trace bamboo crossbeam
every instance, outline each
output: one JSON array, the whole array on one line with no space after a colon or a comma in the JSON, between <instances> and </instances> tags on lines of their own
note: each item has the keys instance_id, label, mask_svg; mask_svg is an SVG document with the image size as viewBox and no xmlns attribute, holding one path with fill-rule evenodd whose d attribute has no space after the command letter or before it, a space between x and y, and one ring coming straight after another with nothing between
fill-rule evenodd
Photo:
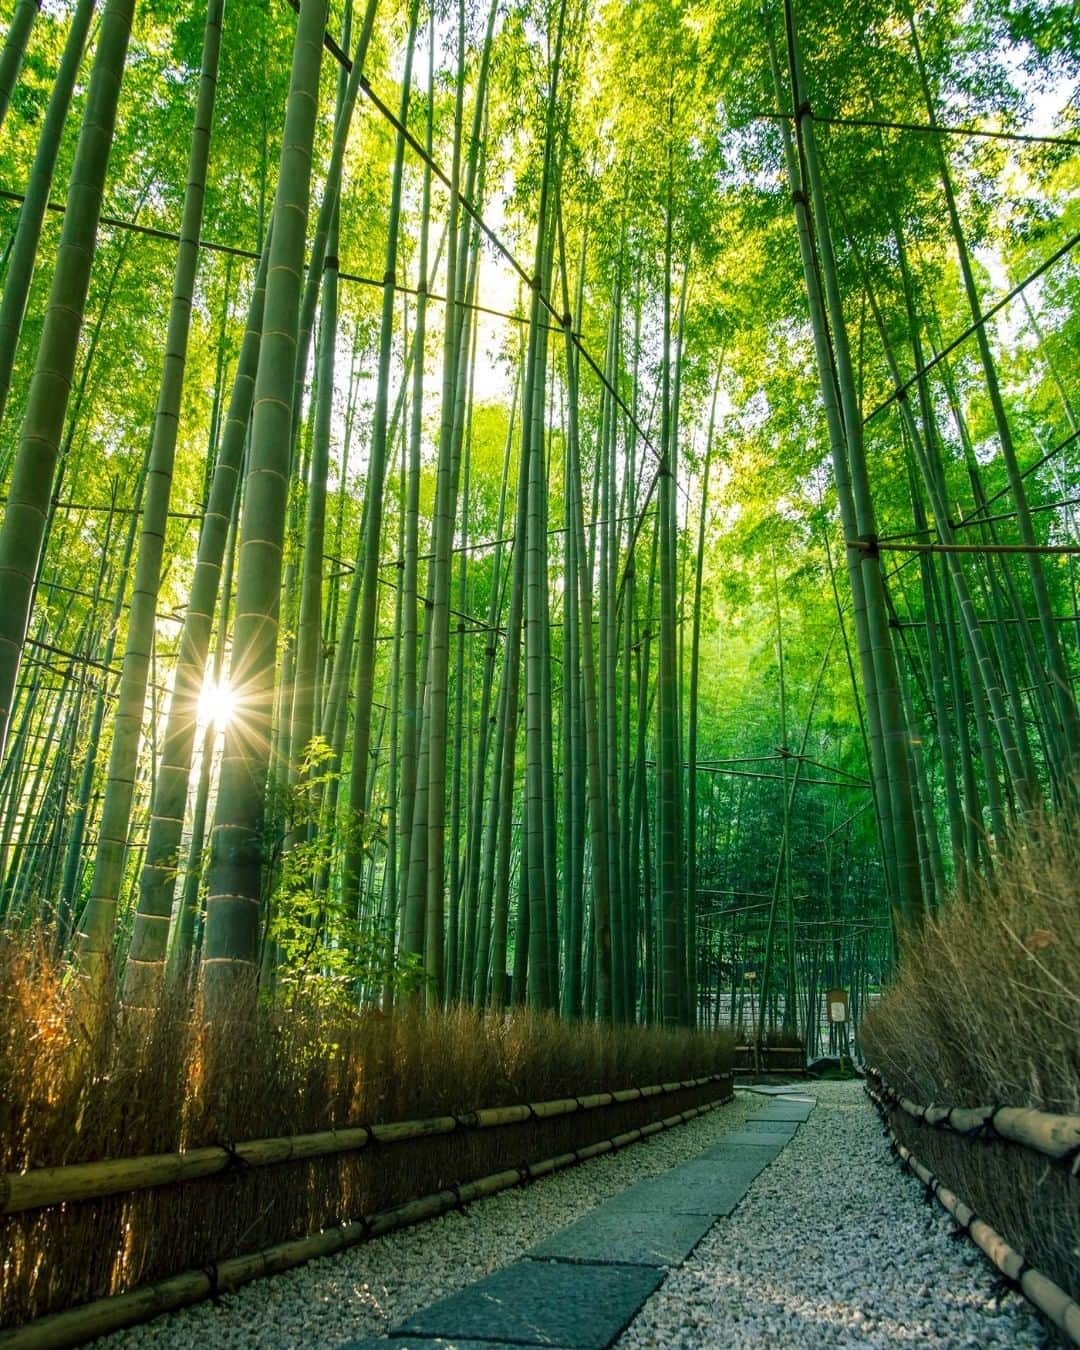
<instances>
[{"instance_id":1,"label":"bamboo crossbeam","mask_svg":"<svg viewBox=\"0 0 1080 1350\"><path fill-rule=\"evenodd\" d=\"M931 1126L966 1136L986 1133L1038 1152L1058 1162L1068 1164L1073 1176L1080 1177L1080 1117L1046 1112L1037 1109L1002 1106L981 1106L970 1108L918 1103L894 1091L877 1070L867 1067L867 1075L876 1085L881 1099L910 1117Z\"/></svg>"},{"instance_id":2,"label":"bamboo crossbeam","mask_svg":"<svg viewBox=\"0 0 1080 1350\"><path fill-rule=\"evenodd\" d=\"M1032 626L1040 622L1036 615L1021 618L1010 616L996 617L976 616L976 622L984 626L995 626L1025 624ZM900 630L923 629L927 626L925 621L903 620L889 625ZM1071 623L1080 621L1080 613L1052 615L1051 619L1057 623ZM962 622L961 618L956 618L952 625L959 629ZM947 626L945 622L936 619L937 627L942 628Z\"/></svg>"},{"instance_id":3,"label":"bamboo crossbeam","mask_svg":"<svg viewBox=\"0 0 1080 1350\"><path fill-rule=\"evenodd\" d=\"M82 665L101 670L118 678L123 673L120 667L110 665L95 658L68 650L27 636L23 639L26 645L65 659L75 664ZM154 689L161 693L166 694L170 692L166 686L149 682L146 687Z\"/></svg>"},{"instance_id":4,"label":"bamboo crossbeam","mask_svg":"<svg viewBox=\"0 0 1080 1350\"><path fill-rule=\"evenodd\" d=\"M1001 140L1022 143L1055 145L1071 148L1080 148L1080 140L1065 136L983 129L974 127L839 116L830 116L810 111L806 115L818 123L832 126L905 131L942 135ZM775 111L753 113L754 120L779 121L794 121L797 114Z\"/></svg>"},{"instance_id":5,"label":"bamboo crossbeam","mask_svg":"<svg viewBox=\"0 0 1080 1350\"><path fill-rule=\"evenodd\" d=\"M210 1146L162 1154L32 1169L0 1176L0 1215L185 1182L227 1171L231 1167L261 1167L358 1151L372 1143L387 1145L415 1139L449 1134L459 1129L481 1129L522 1122L528 1119L548 1119L677 1092L724 1080L728 1074L714 1074L688 1080L533 1103L481 1109L466 1113L241 1142L228 1147Z\"/></svg>"},{"instance_id":6,"label":"bamboo crossbeam","mask_svg":"<svg viewBox=\"0 0 1080 1350\"><path fill-rule=\"evenodd\" d=\"M191 1270L137 1290L97 1300L81 1307L44 1317L19 1328L0 1333L0 1350L59 1350L233 1290L260 1277L279 1273L320 1257L329 1256L382 1235L438 1215L484 1197L621 1148L705 1114L733 1100L730 1095L587 1146L532 1164L527 1164L442 1190L388 1210L249 1254L220 1261L200 1270ZM731 1075L714 1075L703 1081L715 1081Z\"/></svg>"},{"instance_id":7,"label":"bamboo crossbeam","mask_svg":"<svg viewBox=\"0 0 1080 1350\"><path fill-rule=\"evenodd\" d=\"M160 227L144 225L103 213L99 219L102 226L136 234L153 240L170 243L181 243L180 232ZM256 250L200 238L194 242L200 250L258 263L259 254ZM454 299L455 306L521 325L529 322L528 314L514 314L462 299ZM383 290L388 283L382 279L341 270L336 274L339 281ZM0 187L0 199L21 205L26 194ZM420 288L392 281L391 286L395 293L416 296L421 294ZM67 203L49 201L46 208L49 212L63 215L67 209ZM427 301L442 304L448 304L447 297L436 292L423 291ZM548 331L563 332L563 323L542 323L538 325Z\"/></svg>"},{"instance_id":8,"label":"bamboo crossbeam","mask_svg":"<svg viewBox=\"0 0 1080 1350\"><path fill-rule=\"evenodd\" d=\"M1035 472L1080 437L1080 428L1071 432L1055 445L1045 452L1031 464L1021 471L1020 476L1022 480ZM977 518L982 511L1002 498L1010 494L1012 488L1007 484L993 493L980 505L976 506L965 519L967 523L977 523Z\"/></svg>"},{"instance_id":9,"label":"bamboo crossbeam","mask_svg":"<svg viewBox=\"0 0 1080 1350\"><path fill-rule=\"evenodd\" d=\"M1080 545L969 544L921 543L892 543L860 539L845 541L845 546L866 554L885 551L911 553L1008 554L1067 555L1080 554Z\"/></svg>"},{"instance_id":10,"label":"bamboo crossbeam","mask_svg":"<svg viewBox=\"0 0 1080 1350\"><path fill-rule=\"evenodd\" d=\"M899 399L903 399L920 378L935 367L990 319L1014 300L1035 280L1066 255L1080 242L1080 231L1071 236L1034 271L982 314L933 357L862 419L864 426Z\"/></svg>"},{"instance_id":11,"label":"bamboo crossbeam","mask_svg":"<svg viewBox=\"0 0 1080 1350\"><path fill-rule=\"evenodd\" d=\"M699 772L711 773L755 779L779 781L787 781L782 774L775 774L738 769L718 764L698 761L696 768ZM869 784L853 781L811 778L803 776L799 782L804 785L814 785L863 790L869 790ZM655 767L655 761L647 759L646 764L650 767Z\"/></svg>"},{"instance_id":12,"label":"bamboo crossbeam","mask_svg":"<svg viewBox=\"0 0 1080 1350\"><path fill-rule=\"evenodd\" d=\"M899 1140L887 1120L884 1101L868 1086L866 1091L885 1120L889 1136L903 1165L910 1170L949 1213L962 1231L966 1232L1003 1275L1020 1289L1028 1299L1074 1343L1080 1346L1080 1305L1063 1289L1034 1267L995 1230L939 1179Z\"/></svg>"},{"instance_id":13,"label":"bamboo crossbeam","mask_svg":"<svg viewBox=\"0 0 1080 1350\"><path fill-rule=\"evenodd\" d=\"M982 508L976 508L971 515L965 516L958 520L949 520L949 526L953 531L977 525L987 524L1015 519L1019 513L1014 510L983 516L976 513ZM1029 515L1043 514L1049 512L1062 510L1080 504L1080 497L1070 497L1051 502L1029 505L1027 509ZM897 533L879 536L879 543L888 543L918 538L925 535L936 534L936 525Z\"/></svg>"}]
</instances>

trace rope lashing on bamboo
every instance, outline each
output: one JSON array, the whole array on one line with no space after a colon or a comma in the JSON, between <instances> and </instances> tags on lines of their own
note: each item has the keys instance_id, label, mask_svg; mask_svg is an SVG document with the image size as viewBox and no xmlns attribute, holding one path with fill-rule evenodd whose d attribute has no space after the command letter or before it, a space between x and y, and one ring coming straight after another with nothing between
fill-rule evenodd
<instances>
[{"instance_id":1,"label":"rope lashing on bamboo","mask_svg":"<svg viewBox=\"0 0 1080 1350\"><path fill-rule=\"evenodd\" d=\"M911 1172L946 1210L958 1225L958 1232L967 1234L992 1262L1008 1284L1022 1294L1076 1344L1080 1346L1080 1306L1069 1293L1033 1266L994 1229L926 1167L897 1137L887 1119L888 1106L868 1082L865 1090L882 1118L886 1133L890 1140L890 1150L898 1159L903 1169Z\"/></svg>"},{"instance_id":2,"label":"rope lashing on bamboo","mask_svg":"<svg viewBox=\"0 0 1080 1350\"><path fill-rule=\"evenodd\" d=\"M313 1159L426 1137L449 1134L460 1128L480 1129L562 1116L692 1089L729 1079L727 1072L690 1079L539 1102L480 1109L472 1112L382 1124L363 1124L343 1129L217 1145L170 1153L40 1168L0 1176L0 1215L184 1182L241 1167L252 1168Z\"/></svg>"},{"instance_id":3,"label":"rope lashing on bamboo","mask_svg":"<svg viewBox=\"0 0 1080 1350\"><path fill-rule=\"evenodd\" d=\"M1067 1168L1072 1176L1080 1178L1080 1117L996 1104L969 1108L918 1103L895 1091L877 1070L867 1067L866 1072L881 1100L902 1111L906 1115L927 1125L973 1139L994 1137L1038 1152Z\"/></svg>"},{"instance_id":4,"label":"rope lashing on bamboo","mask_svg":"<svg viewBox=\"0 0 1080 1350\"><path fill-rule=\"evenodd\" d=\"M923 133L1003 140L1021 143L1054 145L1070 148L1080 148L1080 140L1063 136L1002 131L944 124L930 124L825 115L811 112L807 105L805 114L818 123L834 126L909 131ZM776 111L752 113L753 120L772 121L796 121L796 114Z\"/></svg>"},{"instance_id":5,"label":"rope lashing on bamboo","mask_svg":"<svg viewBox=\"0 0 1080 1350\"><path fill-rule=\"evenodd\" d=\"M1070 555L1080 554L1080 545L969 544L921 543L891 543L861 538L854 540L845 540L845 546L855 550L864 556L875 557L882 551L918 554L923 553Z\"/></svg>"},{"instance_id":6,"label":"rope lashing on bamboo","mask_svg":"<svg viewBox=\"0 0 1080 1350\"><path fill-rule=\"evenodd\" d=\"M460 1207L484 1197L621 1148L711 1112L735 1099L730 1095L576 1150L535 1163L505 1170L471 1182L460 1183L390 1209L249 1254L219 1261L208 1267L170 1277L131 1292L109 1296L71 1310L47 1316L10 1331L0 1332L0 1350L59 1350L213 1297L213 1291L230 1292L262 1276L276 1274ZM728 1075L713 1075L710 1082Z\"/></svg>"}]
</instances>

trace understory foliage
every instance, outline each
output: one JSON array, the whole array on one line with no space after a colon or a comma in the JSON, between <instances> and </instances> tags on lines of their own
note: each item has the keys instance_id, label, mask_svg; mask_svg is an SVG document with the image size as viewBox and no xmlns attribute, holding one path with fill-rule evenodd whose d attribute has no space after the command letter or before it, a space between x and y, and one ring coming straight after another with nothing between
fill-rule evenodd
<instances>
[{"instance_id":1,"label":"understory foliage","mask_svg":"<svg viewBox=\"0 0 1080 1350\"><path fill-rule=\"evenodd\" d=\"M731 1065L729 1037L569 1022L526 1009L484 1013L462 1007L430 1014L417 1009L359 1015L312 991L283 993L277 1000L239 1001L224 1032L178 994L166 996L153 1011L124 1012L115 1001L89 1015L84 993L37 942L4 937L0 947L0 1173L438 1115L721 1074ZM0 1325L6 1325L391 1207L452 1184L571 1150L716 1097L721 1085L712 1085L561 1118L435 1137L316 1160L234 1172L188 1183L0 1218Z\"/></svg>"},{"instance_id":2,"label":"understory foliage","mask_svg":"<svg viewBox=\"0 0 1080 1350\"><path fill-rule=\"evenodd\" d=\"M1080 954L1075 883L1080 873L1080 818L1075 810L1053 820L1042 820L1015 838L996 871L909 940L895 983L861 1025L861 1042L866 1060L880 1071L892 1088L924 1104L1021 1106L1080 1116L1080 998L1076 978ZM924 1163L1034 1264L1076 1297L1080 1295L1080 1208L1076 1203L1076 1181L1065 1168L1014 1144L993 1140L971 1140L928 1127L894 1109L891 1119L894 1131Z\"/></svg>"}]
</instances>

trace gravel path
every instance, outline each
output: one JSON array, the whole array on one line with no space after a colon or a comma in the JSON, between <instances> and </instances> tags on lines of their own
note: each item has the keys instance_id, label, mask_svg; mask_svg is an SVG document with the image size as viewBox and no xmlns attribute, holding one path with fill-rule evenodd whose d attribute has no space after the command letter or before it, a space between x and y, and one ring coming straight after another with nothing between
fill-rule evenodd
<instances>
[{"instance_id":1,"label":"gravel path","mask_svg":"<svg viewBox=\"0 0 1080 1350\"><path fill-rule=\"evenodd\" d=\"M654 1294L617 1343L618 1350L693 1347L890 1347L896 1344L979 1349L991 1346L1038 1347L1054 1345L1030 1305L1018 1293L995 1293L994 1270L970 1240L952 1241L953 1223L937 1203L927 1207L919 1183L898 1168L859 1082L810 1084L818 1105L777 1159L758 1177L733 1215L718 1222L686 1261Z\"/></svg>"},{"instance_id":2,"label":"gravel path","mask_svg":"<svg viewBox=\"0 0 1080 1350\"><path fill-rule=\"evenodd\" d=\"M759 1176L733 1215L718 1222L683 1266L672 1273L618 1341L621 1350L645 1347L888 1346L898 1343L955 1347L1052 1346L1033 1311L1018 1294L996 1294L990 1266L970 1243L950 1241L951 1223L939 1207L927 1208L919 1186L893 1162L875 1116L858 1083L815 1083L808 1088L819 1104L776 1160ZM457 1212L223 1296L220 1305L203 1304L95 1342L106 1350L260 1347L270 1350L334 1347L357 1337L381 1335L411 1313L518 1259L525 1250L629 1186L694 1157L761 1109L768 1098L740 1091L735 1102L691 1123L529 1186L498 1194Z\"/></svg>"}]
</instances>

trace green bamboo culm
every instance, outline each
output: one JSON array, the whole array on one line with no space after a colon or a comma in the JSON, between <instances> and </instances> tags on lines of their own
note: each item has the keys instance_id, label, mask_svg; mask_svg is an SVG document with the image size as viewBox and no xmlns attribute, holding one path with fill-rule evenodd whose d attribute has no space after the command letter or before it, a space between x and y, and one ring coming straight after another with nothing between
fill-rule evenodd
<instances>
[{"instance_id":1,"label":"green bamboo culm","mask_svg":"<svg viewBox=\"0 0 1080 1350\"><path fill-rule=\"evenodd\" d=\"M91 981L104 964L112 943L125 857L146 695L190 330L217 81L224 0L209 0L204 30L201 71L189 155L178 252L151 445L142 522L113 735L98 838L91 893L79 930L78 949L84 972ZM151 992L138 987L139 957L128 957L124 994L129 999ZM167 929L168 918L157 921Z\"/></svg>"},{"instance_id":2,"label":"green bamboo culm","mask_svg":"<svg viewBox=\"0 0 1080 1350\"><path fill-rule=\"evenodd\" d=\"M259 945L265 784L269 768L282 566L291 450L292 402L311 180L312 155L327 0L300 0L273 216L265 305L265 320L256 378L252 430L240 536L236 610L230 680L236 709L225 736L212 838L203 957L204 990L210 1011L223 1011L236 987L254 975Z\"/></svg>"},{"instance_id":3,"label":"green bamboo culm","mask_svg":"<svg viewBox=\"0 0 1080 1350\"><path fill-rule=\"evenodd\" d=\"M16 0L14 9L0 56L0 126L2 126L19 73L34 21L39 11L41 0Z\"/></svg>"},{"instance_id":4,"label":"green bamboo culm","mask_svg":"<svg viewBox=\"0 0 1080 1350\"><path fill-rule=\"evenodd\" d=\"M658 470L658 494L660 565L660 659L657 692L657 783L658 889L660 902L662 963L661 972L661 1018L666 1027L681 1023L682 966L677 917L682 904L680 867L682 851L679 823L680 774L679 770L676 612L675 473L673 442L670 353L671 345L672 244L673 220L671 148L668 152L664 259L663 324L665 358L661 369L661 460Z\"/></svg>"},{"instance_id":5,"label":"green bamboo culm","mask_svg":"<svg viewBox=\"0 0 1080 1350\"><path fill-rule=\"evenodd\" d=\"M395 141L388 220L375 399L373 408L366 502L364 515L362 572L357 639L359 646L356 679L353 751L350 780L351 835L347 845L343 882L343 901L350 912L355 906L359 888L359 873L364 854L363 827L370 755L372 706L375 692L375 639L382 530L382 508L388 448L388 410L394 334L393 325L399 230L404 175L404 134L399 131ZM410 6L399 120L403 127L407 122L413 53L415 45L419 7L418 2Z\"/></svg>"},{"instance_id":6,"label":"green bamboo culm","mask_svg":"<svg viewBox=\"0 0 1080 1350\"><path fill-rule=\"evenodd\" d=\"M74 12L39 136L5 276L0 309L0 421L3 417L9 391L17 346L33 274L40 237L65 121L67 117L77 74L82 60L95 0L80 0Z\"/></svg>"},{"instance_id":7,"label":"green bamboo culm","mask_svg":"<svg viewBox=\"0 0 1080 1350\"><path fill-rule=\"evenodd\" d=\"M120 91L136 0L108 0L101 22L83 118L68 187L67 206L48 303L21 429L5 514L0 529L0 758L4 747L22 649L28 625L38 564L46 531L50 498L81 332Z\"/></svg>"},{"instance_id":8,"label":"green bamboo culm","mask_svg":"<svg viewBox=\"0 0 1080 1350\"><path fill-rule=\"evenodd\" d=\"M793 105L797 110L796 129L811 197L811 217L816 233L827 312L831 324L836 375L855 510L856 526L861 537L871 542L877 534L863 443L862 416L859 406L821 176L818 166L815 134L801 62L793 10L788 0L785 9ZM915 920L923 910L923 895L916 843L913 798L908 752L908 733L899 695L899 681L886 610L881 563L876 551L870 547L859 554L859 567L864 579L871 658L875 670L885 759L888 777L895 844L897 901L903 914Z\"/></svg>"},{"instance_id":9,"label":"green bamboo culm","mask_svg":"<svg viewBox=\"0 0 1080 1350\"><path fill-rule=\"evenodd\" d=\"M231 521L234 515L244 448L248 431L262 331L267 255L264 248L249 304L246 326L206 507L193 578L180 639L178 661L157 776L152 795L149 832L125 980L135 998L134 980L157 983L164 962L197 724L198 708L205 672ZM134 961L142 974L132 975Z\"/></svg>"}]
</instances>

